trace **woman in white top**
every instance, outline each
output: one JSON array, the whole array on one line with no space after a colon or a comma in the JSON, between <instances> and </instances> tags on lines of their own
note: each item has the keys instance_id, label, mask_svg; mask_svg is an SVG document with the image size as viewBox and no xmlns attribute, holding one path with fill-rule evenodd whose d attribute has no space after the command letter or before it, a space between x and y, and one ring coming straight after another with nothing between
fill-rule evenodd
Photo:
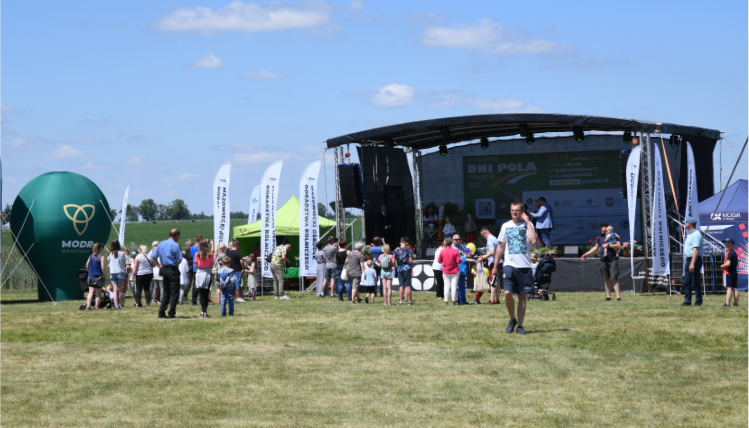
<instances>
[{"instance_id":1,"label":"woman in white top","mask_svg":"<svg viewBox=\"0 0 749 428\"><path fill-rule=\"evenodd\" d=\"M126 257L123 251L121 251L119 240L113 240L110 246L110 251L108 257L108 262L110 269L110 282L112 286L112 307L116 309L122 308L124 302L120 301L120 289L125 282L126 270Z\"/></svg>"},{"instance_id":2,"label":"woman in white top","mask_svg":"<svg viewBox=\"0 0 749 428\"><path fill-rule=\"evenodd\" d=\"M141 294L145 290L146 305L150 308L151 297L151 293L150 289L152 281L154 277L153 272L153 268L157 263L151 258L146 245L141 245L139 248L139 253L135 258L133 264L133 271L135 275L135 285L134 297L136 307L142 307Z\"/></svg>"},{"instance_id":3,"label":"woman in white top","mask_svg":"<svg viewBox=\"0 0 749 428\"><path fill-rule=\"evenodd\" d=\"M257 266L257 258L254 254L250 254L247 258L246 265L248 273L247 280L248 291L250 291L251 301L256 301L256 290L257 282L256 278Z\"/></svg>"},{"instance_id":4,"label":"woman in white top","mask_svg":"<svg viewBox=\"0 0 749 428\"><path fill-rule=\"evenodd\" d=\"M155 259L156 264L153 267L153 278L151 286L151 303L159 303L159 302L163 295L163 278L160 273L160 260ZM160 241L153 241L152 246L150 253L152 255Z\"/></svg>"},{"instance_id":5,"label":"woman in white top","mask_svg":"<svg viewBox=\"0 0 749 428\"><path fill-rule=\"evenodd\" d=\"M444 247L444 240L436 250L434 256L434 260L432 265L432 269L434 273L434 277L436 289L436 296L439 300L444 298L444 281L442 268L442 264L438 260L439 255Z\"/></svg>"},{"instance_id":6,"label":"woman in white top","mask_svg":"<svg viewBox=\"0 0 749 428\"><path fill-rule=\"evenodd\" d=\"M451 222L451 217L449 216L445 216L445 223L443 226L443 237L452 237L455 233L456 235L457 231L455 227Z\"/></svg>"}]
</instances>

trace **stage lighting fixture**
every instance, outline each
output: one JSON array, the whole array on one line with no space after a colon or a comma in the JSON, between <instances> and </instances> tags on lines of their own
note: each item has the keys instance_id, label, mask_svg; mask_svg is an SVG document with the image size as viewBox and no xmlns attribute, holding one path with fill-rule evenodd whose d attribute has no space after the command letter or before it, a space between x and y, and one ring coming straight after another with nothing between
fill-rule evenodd
<instances>
[{"instance_id":1,"label":"stage lighting fixture","mask_svg":"<svg viewBox=\"0 0 749 428\"><path fill-rule=\"evenodd\" d=\"M392 138L393 137L385 137L383 142L384 142L385 147L390 148L394 148L395 144Z\"/></svg>"},{"instance_id":2,"label":"stage lighting fixture","mask_svg":"<svg viewBox=\"0 0 749 428\"><path fill-rule=\"evenodd\" d=\"M528 132L526 136L526 142L528 145L532 145L535 141L535 138L533 133L532 132Z\"/></svg>"},{"instance_id":3,"label":"stage lighting fixture","mask_svg":"<svg viewBox=\"0 0 749 428\"><path fill-rule=\"evenodd\" d=\"M585 137L582 128L578 126L574 126L576 127L573 127L573 134L577 142L583 142Z\"/></svg>"},{"instance_id":4,"label":"stage lighting fixture","mask_svg":"<svg viewBox=\"0 0 749 428\"><path fill-rule=\"evenodd\" d=\"M445 145L440 145L439 148L439 155L442 156L446 156L447 154L447 146Z\"/></svg>"},{"instance_id":5,"label":"stage lighting fixture","mask_svg":"<svg viewBox=\"0 0 749 428\"><path fill-rule=\"evenodd\" d=\"M485 150L488 149L489 145L489 142L487 137L482 137L480 141L480 147Z\"/></svg>"},{"instance_id":6,"label":"stage lighting fixture","mask_svg":"<svg viewBox=\"0 0 749 428\"><path fill-rule=\"evenodd\" d=\"M630 131L625 131L623 135L623 140L625 144L631 144L632 142L632 135Z\"/></svg>"},{"instance_id":7,"label":"stage lighting fixture","mask_svg":"<svg viewBox=\"0 0 749 428\"><path fill-rule=\"evenodd\" d=\"M525 137L528 133L528 129L526 124L519 124L518 127L518 129L520 136Z\"/></svg>"},{"instance_id":8,"label":"stage lighting fixture","mask_svg":"<svg viewBox=\"0 0 749 428\"><path fill-rule=\"evenodd\" d=\"M671 147L675 147L680 144L681 137L677 135L671 135L669 139L669 143Z\"/></svg>"}]
</instances>

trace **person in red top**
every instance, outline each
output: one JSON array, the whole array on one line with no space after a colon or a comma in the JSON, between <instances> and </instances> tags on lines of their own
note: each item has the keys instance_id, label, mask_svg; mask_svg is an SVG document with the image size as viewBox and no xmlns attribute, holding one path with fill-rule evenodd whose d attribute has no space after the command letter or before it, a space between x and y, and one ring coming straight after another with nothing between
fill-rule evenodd
<instances>
[{"instance_id":1,"label":"person in red top","mask_svg":"<svg viewBox=\"0 0 749 428\"><path fill-rule=\"evenodd\" d=\"M199 248L194 257L194 265L197 271L195 278L196 281L195 286L199 292L201 308L202 310L198 318L208 318L207 309L210 296L210 292L212 276L212 267L214 263L214 257L207 240L202 240L199 245Z\"/></svg>"},{"instance_id":2,"label":"person in red top","mask_svg":"<svg viewBox=\"0 0 749 428\"><path fill-rule=\"evenodd\" d=\"M452 247L453 242L452 238L445 238L443 242L444 247L438 257L438 262L442 264L444 283L444 296L445 304L449 306L448 295L448 291L450 291L453 305L456 305L456 294L459 276L459 266L461 262L461 256L459 251Z\"/></svg>"}]
</instances>

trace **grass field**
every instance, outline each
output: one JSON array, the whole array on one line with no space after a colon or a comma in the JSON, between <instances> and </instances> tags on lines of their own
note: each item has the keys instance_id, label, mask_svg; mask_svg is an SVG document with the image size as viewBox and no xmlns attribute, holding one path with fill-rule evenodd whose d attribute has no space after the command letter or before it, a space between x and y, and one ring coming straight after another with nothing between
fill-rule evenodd
<instances>
[{"instance_id":1,"label":"grass field","mask_svg":"<svg viewBox=\"0 0 749 428\"><path fill-rule=\"evenodd\" d=\"M157 309L78 311L79 302L33 303L34 291L2 291L1 426L258 426L284 425L411 426L747 426L747 315L745 293L740 308L721 308L723 296L707 296L703 308L681 308L681 296L625 294L623 302L604 302L602 293L559 293L557 302L529 302L525 336L504 333L507 317L504 306L445 306L430 294L415 293L415 306L354 305L292 293L289 302L264 297L255 302L239 303L234 318L221 318L216 304L209 308L212 319L198 320L196 307L179 305L176 320L157 320Z\"/></svg>"}]
</instances>

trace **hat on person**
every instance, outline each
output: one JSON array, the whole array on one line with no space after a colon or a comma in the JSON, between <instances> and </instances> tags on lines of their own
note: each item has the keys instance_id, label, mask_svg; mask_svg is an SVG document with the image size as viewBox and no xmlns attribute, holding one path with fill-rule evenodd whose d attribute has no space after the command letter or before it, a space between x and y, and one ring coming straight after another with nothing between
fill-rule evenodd
<instances>
[{"instance_id":1,"label":"hat on person","mask_svg":"<svg viewBox=\"0 0 749 428\"><path fill-rule=\"evenodd\" d=\"M735 245L735 243L733 239L729 238L726 239L721 242L728 243L734 245Z\"/></svg>"},{"instance_id":2,"label":"hat on person","mask_svg":"<svg viewBox=\"0 0 749 428\"><path fill-rule=\"evenodd\" d=\"M697 224L697 221L695 217L694 217L691 216L686 218L685 223L689 223L695 225Z\"/></svg>"}]
</instances>

